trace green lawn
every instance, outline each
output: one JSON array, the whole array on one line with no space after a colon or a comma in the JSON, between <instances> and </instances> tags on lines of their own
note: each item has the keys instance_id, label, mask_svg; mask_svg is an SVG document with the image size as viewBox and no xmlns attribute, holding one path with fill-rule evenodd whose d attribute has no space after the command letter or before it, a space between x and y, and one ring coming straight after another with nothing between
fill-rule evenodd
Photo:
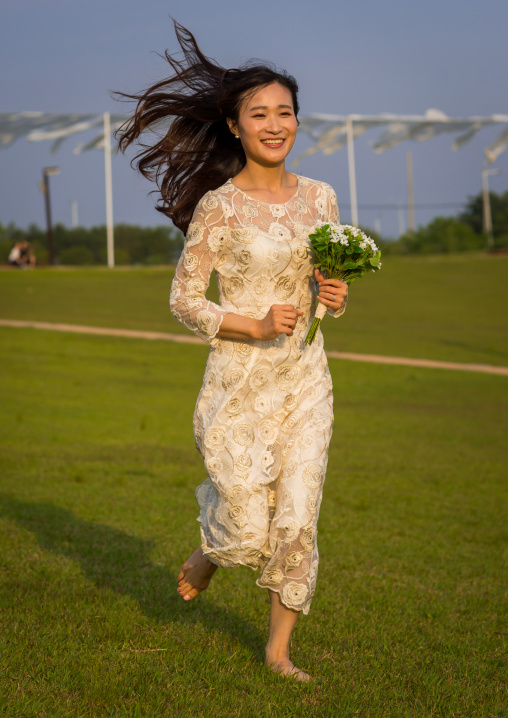
<instances>
[{"instance_id":1,"label":"green lawn","mask_svg":"<svg viewBox=\"0 0 508 718\"><path fill-rule=\"evenodd\" d=\"M267 624L267 598L249 569L219 570L209 590L188 605L176 593L175 575L199 537L193 488L205 478L202 463L192 444L191 419L206 359L206 347L0 328L2 383L0 389L0 652L0 714L13 717L92 718L109 716L234 718L359 716L363 718L422 717L487 718L506 715L506 566L508 529L506 471L507 379L499 376L330 361L335 390L335 429L319 526L320 570L317 593L309 615L300 620L294 639L294 660L317 678L306 686L268 674L261 664ZM491 294L470 287L451 270L463 266L472 277L475 265L463 258L410 264L399 284L389 285L390 269L351 289L350 315L366 328L371 313L375 324L368 339L345 321L327 322L333 347L379 352L383 325L386 329L385 353L469 360L482 359L506 364L506 340L498 329L501 313L494 300L506 261L488 260ZM2 273L2 316L174 330L166 305L169 281L166 271ZM432 290L436 276L445 277L447 261L459 299L447 288L448 305L439 307L445 289ZM403 297L410 272L419 290L429 281L427 300ZM473 330L468 350L468 330L456 323L460 305ZM412 338L404 352L397 329L405 325ZM433 334L424 339L413 326L420 320Z\"/></svg>"},{"instance_id":2,"label":"green lawn","mask_svg":"<svg viewBox=\"0 0 508 718\"><path fill-rule=\"evenodd\" d=\"M337 321L327 318L323 326L327 348L333 350L508 366L508 256L492 256L468 253L463 255L416 257L387 257L380 272L367 277L351 286L347 313ZM6 318L89 324L100 326L179 332L187 331L171 317L168 305L172 268L113 270L91 268L63 270L40 269L22 272L11 270L0 272L0 318Z\"/></svg>"}]
</instances>

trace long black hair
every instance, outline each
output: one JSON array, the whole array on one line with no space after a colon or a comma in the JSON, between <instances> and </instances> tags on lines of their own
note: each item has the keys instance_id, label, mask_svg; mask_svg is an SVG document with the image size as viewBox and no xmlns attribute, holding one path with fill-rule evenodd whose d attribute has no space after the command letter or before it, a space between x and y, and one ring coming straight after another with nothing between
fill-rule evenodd
<instances>
[{"instance_id":1,"label":"long black hair","mask_svg":"<svg viewBox=\"0 0 508 718\"><path fill-rule=\"evenodd\" d=\"M185 233L196 205L205 193L222 185L228 179L238 174L245 165L246 159L240 140L235 139L228 126L226 118L237 121L241 104L247 96L261 87L277 82L290 91L296 117L299 111L297 82L292 76L269 63L252 60L238 68L225 69L202 53L192 33L174 20L175 31L184 59L178 60L166 50L164 56L174 72L171 76L135 96L120 92L116 95L137 102L134 114L116 133L122 152L135 142L142 148L132 162L144 176L157 183L160 195L156 208L170 218L176 226ZM148 129L155 133L156 141L150 145L140 141L141 134Z\"/></svg>"}]
</instances>

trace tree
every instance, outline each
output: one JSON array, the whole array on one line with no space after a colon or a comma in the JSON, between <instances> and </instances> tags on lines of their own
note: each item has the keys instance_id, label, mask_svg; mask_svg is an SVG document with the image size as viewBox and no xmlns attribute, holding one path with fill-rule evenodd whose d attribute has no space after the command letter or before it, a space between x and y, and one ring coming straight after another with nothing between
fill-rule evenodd
<instances>
[{"instance_id":1,"label":"tree","mask_svg":"<svg viewBox=\"0 0 508 718\"><path fill-rule=\"evenodd\" d=\"M506 242L501 242L502 238L508 238L508 190L500 195L494 192L490 192L490 200L494 240L496 245L501 246L505 246ZM479 235L483 234L483 196L480 192L479 194L469 198L465 211L461 214L459 219L470 227Z\"/></svg>"},{"instance_id":2,"label":"tree","mask_svg":"<svg viewBox=\"0 0 508 718\"><path fill-rule=\"evenodd\" d=\"M484 248L485 244L482 236L475 233L471 226L453 217L437 217L427 225L419 228L413 232L408 232L401 236L397 244L400 252L405 253L418 253L423 254L459 252Z\"/></svg>"}]
</instances>

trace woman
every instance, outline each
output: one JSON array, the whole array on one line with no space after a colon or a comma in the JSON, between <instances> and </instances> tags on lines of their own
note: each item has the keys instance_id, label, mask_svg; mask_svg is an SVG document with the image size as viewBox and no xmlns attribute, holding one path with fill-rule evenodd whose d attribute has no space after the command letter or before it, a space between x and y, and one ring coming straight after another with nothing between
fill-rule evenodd
<instances>
[{"instance_id":1,"label":"woman","mask_svg":"<svg viewBox=\"0 0 508 718\"><path fill-rule=\"evenodd\" d=\"M176 33L184 55L181 61L165 53L175 74L140 95L130 97L138 101L135 115L120 132L122 150L138 139L144 129L161 127L161 122L171 117L171 124L155 144L146 147L137 156L139 171L160 184L159 208L186 234L186 243L173 279L170 302L172 315L212 346L194 416L194 431L197 448L203 456L208 476L195 493L200 507L201 544L182 566L177 589L184 600L190 600L207 587L217 567L244 565L261 571L256 583L270 591L270 624L265 663L277 672L308 681L309 675L294 666L289 657L289 641L300 611L308 612L315 586L318 560L316 527L333 421L332 386L320 332L311 347L303 341L314 314L318 286L320 300L335 318L344 312L348 285L322 276L313 266L307 236L318 221L339 221L336 197L330 186L289 173L284 164L297 135L298 88L294 78L263 63L226 71L201 53L192 34L175 22ZM211 271L217 272L220 305L205 299Z\"/></svg>"}]
</instances>

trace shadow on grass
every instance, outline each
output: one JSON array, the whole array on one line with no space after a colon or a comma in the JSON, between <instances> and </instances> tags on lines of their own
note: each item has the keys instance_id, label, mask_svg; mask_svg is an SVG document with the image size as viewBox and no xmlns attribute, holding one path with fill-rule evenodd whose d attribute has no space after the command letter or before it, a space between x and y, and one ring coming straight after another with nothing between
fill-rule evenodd
<instances>
[{"instance_id":1,"label":"shadow on grass","mask_svg":"<svg viewBox=\"0 0 508 718\"><path fill-rule=\"evenodd\" d=\"M181 623L191 627L204 624L229 633L260 659L264 658L263 635L256 627L236 613L204 602L185 604L177 593L175 576L165 567L154 565L149 558L153 542L135 537L112 527L82 520L67 510L48 503L28 503L0 493L0 515L13 521L36 536L40 547L55 554L67 557L81 566L84 575L99 588L106 588L120 594L129 596L137 602L145 616L160 622Z\"/></svg>"}]
</instances>

